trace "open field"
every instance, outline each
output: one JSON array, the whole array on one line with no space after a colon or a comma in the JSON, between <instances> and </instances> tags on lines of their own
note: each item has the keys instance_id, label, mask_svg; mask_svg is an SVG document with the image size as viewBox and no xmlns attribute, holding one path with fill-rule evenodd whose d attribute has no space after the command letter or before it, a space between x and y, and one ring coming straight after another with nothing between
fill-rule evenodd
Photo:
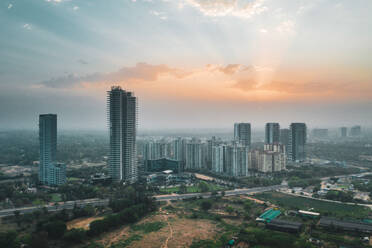
<instances>
[{"instance_id":1,"label":"open field","mask_svg":"<svg viewBox=\"0 0 372 248\"><path fill-rule=\"evenodd\" d=\"M166 247L170 248L175 247L189 247L194 240L199 240L210 239L218 236L218 232L222 230L217 226L216 223L210 220L205 220L184 218L175 213L169 213L164 210L158 212L154 215L148 217L131 227L127 226L121 228L115 231L106 234L96 241L106 247L129 247L133 248L154 247Z\"/></svg>"},{"instance_id":2,"label":"open field","mask_svg":"<svg viewBox=\"0 0 372 248\"><path fill-rule=\"evenodd\" d=\"M360 206L337 203L328 202L300 197L293 196L277 192L269 192L265 193L256 194L255 197L262 200L271 202L277 205L286 209L307 210L312 209L312 211L318 212L324 215L347 218L366 218L371 212L367 208Z\"/></svg>"},{"instance_id":3,"label":"open field","mask_svg":"<svg viewBox=\"0 0 372 248\"><path fill-rule=\"evenodd\" d=\"M73 228L81 228L87 230L89 229L89 224L94 221L96 220L103 219L103 217L90 217L86 218L81 218L75 219L66 223L68 231L69 230Z\"/></svg>"}]
</instances>

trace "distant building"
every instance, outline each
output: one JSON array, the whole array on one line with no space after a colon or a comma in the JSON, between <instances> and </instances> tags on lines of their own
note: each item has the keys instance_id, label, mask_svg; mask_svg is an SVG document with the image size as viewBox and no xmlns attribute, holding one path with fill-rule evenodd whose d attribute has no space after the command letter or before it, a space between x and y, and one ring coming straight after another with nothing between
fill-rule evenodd
<instances>
[{"instance_id":1,"label":"distant building","mask_svg":"<svg viewBox=\"0 0 372 248\"><path fill-rule=\"evenodd\" d=\"M356 126L351 127L350 132L350 136L356 137L354 136L360 136L361 134L361 126L358 125Z\"/></svg>"},{"instance_id":2,"label":"distant building","mask_svg":"<svg viewBox=\"0 0 372 248\"><path fill-rule=\"evenodd\" d=\"M110 133L110 143L109 166L109 174L113 181L135 182L138 178L137 171L138 173L138 168L136 152L136 140L137 118L137 100L133 93L122 90L120 86L114 86L107 92L108 114L108 118Z\"/></svg>"},{"instance_id":3,"label":"distant building","mask_svg":"<svg viewBox=\"0 0 372 248\"><path fill-rule=\"evenodd\" d=\"M264 147L264 151L269 151L281 153L286 153L286 148L284 144L278 143L275 143L271 144L265 144Z\"/></svg>"},{"instance_id":4,"label":"distant building","mask_svg":"<svg viewBox=\"0 0 372 248\"><path fill-rule=\"evenodd\" d=\"M288 129L280 129L280 143L284 145L286 148L286 150L288 150L289 144L289 136L290 130Z\"/></svg>"},{"instance_id":5,"label":"distant building","mask_svg":"<svg viewBox=\"0 0 372 248\"><path fill-rule=\"evenodd\" d=\"M199 142L193 141L190 143L186 144L186 166L185 164L186 169L188 169L197 170L202 169L202 144Z\"/></svg>"},{"instance_id":6,"label":"distant building","mask_svg":"<svg viewBox=\"0 0 372 248\"><path fill-rule=\"evenodd\" d=\"M223 173L224 171L224 146L222 145L218 145L220 146L213 146L212 151L212 171L216 173Z\"/></svg>"},{"instance_id":7,"label":"distant building","mask_svg":"<svg viewBox=\"0 0 372 248\"><path fill-rule=\"evenodd\" d=\"M306 157L305 147L307 138L307 131L306 124L304 123L292 123L290 126L289 141L288 150L287 148L288 159L294 161L304 161Z\"/></svg>"},{"instance_id":8,"label":"distant building","mask_svg":"<svg viewBox=\"0 0 372 248\"><path fill-rule=\"evenodd\" d=\"M213 151L212 162L212 171L216 173L223 173L227 175L237 177L244 176L248 176L248 170L250 166L249 164L251 160L249 152L249 147L241 145L233 144L235 145L222 145L214 146L212 150Z\"/></svg>"},{"instance_id":9,"label":"distant building","mask_svg":"<svg viewBox=\"0 0 372 248\"><path fill-rule=\"evenodd\" d=\"M265 130L265 144L269 144L278 143L280 142L280 127L279 123L266 123Z\"/></svg>"},{"instance_id":10,"label":"distant building","mask_svg":"<svg viewBox=\"0 0 372 248\"><path fill-rule=\"evenodd\" d=\"M251 124L249 123L235 123L234 126L234 139L244 146L250 147L251 145Z\"/></svg>"},{"instance_id":11,"label":"distant building","mask_svg":"<svg viewBox=\"0 0 372 248\"><path fill-rule=\"evenodd\" d=\"M39 181L44 184L53 186L56 185L61 185L66 183L66 165L62 164L56 162L57 144L57 114L43 114L39 116L39 132L40 152L39 175Z\"/></svg>"},{"instance_id":12,"label":"distant building","mask_svg":"<svg viewBox=\"0 0 372 248\"><path fill-rule=\"evenodd\" d=\"M341 127L340 129L340 133L341 137L344 137L342 138L347 137L347 127Z\"/></svg>"},{"instance_id":13,"label":"distant building","mask_svg":"<svg viewBox=\"0 0 372 248\"><path fill-rule=\"evenodd\" d=\"M313 129L312 132L312 136L315 138L323 139L328 137L328 129L322 129L316 128L318 129Z\"/></svg>"},{"instance_id":14,"label":"distant building","mask_svg":"<svg viewBox=\"0 0 372 248\"><path fill-rule=\"evenodd\" d=\"M182 172L181 171L181 163L180 161L164 158L160 158L162 159L152 160L147 160L146 163L146 172L157 172L168 171L170 170L176 173Z\"/></svg>"}]
</instances>

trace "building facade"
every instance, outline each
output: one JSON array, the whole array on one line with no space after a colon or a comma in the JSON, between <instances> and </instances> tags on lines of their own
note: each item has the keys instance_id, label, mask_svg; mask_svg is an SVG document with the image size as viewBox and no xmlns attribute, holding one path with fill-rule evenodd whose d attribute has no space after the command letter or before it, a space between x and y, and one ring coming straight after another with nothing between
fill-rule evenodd
<instances>
[{"instance_id":1,"label":"building facade","mask_svg":"<svg viewBox=\"0 0 372 248\"><path fill-rule=\"evenodd\" d=\"M57 146L57 114L43 114L39 116L39 139L40 151L39 174L39 181L43 184L52 186L61 185L66 183L66 165L62 164L56 162Z\"/></svg>"},{"instance_id":2,"label":"building facade","mask_svg":"<svg viewBox=\"0 0 372 248\"><path fill-rule=\"evenodd\" d=\"M109 176L115 181L135 182L138 177L137 173L138 171L138 167L136 153L136 143L137 121L137 100L133 93L126 91L117 86L111 88L111 91L107 91L108 112L108 116L110 144L109 165Z\"/></svg>"},{"instance_id":3,"label":"building facade","mask_svg":"<svg viewBox=\"0 0 372 248\"><path fill-rule=\"evenodd\" d=\"M249 123L235 123L234 126L234 137L235 141L237 141L241 144L245 146L250 147L251 145L251 124Z\"/></svg>"},{"instance_id":4,"label":"building facade","mask_svg":"<svg viewBox=\"0 0 372 248\"><path fill-rule=\"evenodd\" d=\"M280 141L280 127L279 123L266 123L265 130L265 143L268 144L279 143Z\"/></svg>"},{"instance_id":5,"label":"building facade","mask_svg":"<svg viewBox=\"0 0 372 248\"><path fill-rule=\"evenodd\" d=\"M186 144L186 166L185 164L186 169L197 170L202 169L203 165L202 164L202 144L199 142L192 142Z\"/></svg>"},{"instance_id":6,"label":"building facade","mask_svg":"<svg viewBox=\"0 0 372 248\"><path fill-rule=\"evenodd\" d=\"M306 146L307 136L307 128L305 123L292 123L290 126L289 141L288 150L287 148L288 159L292 161L304 161L306 157L305 144Z\"/></svg>"}]
</instances>

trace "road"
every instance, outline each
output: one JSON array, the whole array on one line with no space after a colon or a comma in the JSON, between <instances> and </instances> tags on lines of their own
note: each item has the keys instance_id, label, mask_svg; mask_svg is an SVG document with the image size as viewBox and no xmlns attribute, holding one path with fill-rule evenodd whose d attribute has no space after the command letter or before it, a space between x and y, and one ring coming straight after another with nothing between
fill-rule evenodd
<instances>
[{"instance_id":1,"label":"road","mask_svg":"<svg viewBox=\"0 0 372 248\"><path fill-rule=\"evenodd\" d=\"M263 187L249 188L238 189L227 191L225 191L225 196L232 196L246 194L250 194L259 193L267 191L271 191L280 189L287 188L287 186L281 185L276 185L274 186ZM199 193L179 194L163 195L159 195L155 196L156 201L180 200L196 197L200 197L207 198L211 197L211 192L206 192L208 193Z\"/></svg>"},{"instance_id":2,"label":"road","mask_svg":"<svg viewBox=\"0 0 372 248\"><path fill-rule=\"evenodd\" d=\"M31 213L38 210L42 211L44 207L50 212L56 211L60 211L64 209L73 209L75 205L79 207L83 207L88 205L97 206L107 206L109 203L109 199L99 199L95 198L91 199L73 201L63 202L56 205L50 205L27 207L17 208L0 210L0 218L8 216L13 216L15 211L17 211L21 214ZM276 190L285 188L288 186L278 185L273 186L252 188L234 189L236 190L225 191L225 196L230 196L246 194L258 193L268 191ZM161 195L153 196L157 201L180 200L196 197L200 197L207 198L211 197L211 193L210 192L206 193L197 193L183 194Z\"/></svg>"},{"instance_id":3,"label":"road","mask_svg":"<svg viewBox=\"0 0 372 248\"><path fill-rule=\"evenodd\" d=\"M71 201L59 203L55 205L50 204L48 205L35 206L31 207L27 207L8 209L0 210L0 218L3 217L10 216L14 215L14 212L17 211L21 214L31 213L38 210L44 211L42 210L45 208L50 212L56 211L60 211L64 209L73 209L75 205L79 207L83 207L88 205L97 206L107 206L110 200L106 199L99 199L95 198L93 199L79 200L75 201Z\"/></svg>"}]
</instances>

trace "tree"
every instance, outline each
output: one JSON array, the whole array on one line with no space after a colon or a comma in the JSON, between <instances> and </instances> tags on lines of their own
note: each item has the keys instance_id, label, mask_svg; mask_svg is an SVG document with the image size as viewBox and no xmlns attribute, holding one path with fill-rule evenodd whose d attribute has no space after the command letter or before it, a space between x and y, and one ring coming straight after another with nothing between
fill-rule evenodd
<instances>
[{"instance_id":1,"label":"tree","mask_svg":"<svg viewBox=\"0 0 372 248\"><path fill-rule=\"evenodd\" d=\"M187 188L185 184L181 184L179 188L179 192L182 194L188 193L187 192Z\"/></svg>"},{"instance_id":2,"label":"tree","mask_svg":"<svg viewBox=\"0 0 372 248\"><path fill-rule=\"evenodd\" d=\"M198 185L198 189L199 188L201 192L207 192L209 189L209 187L207 183L202 181L202 183L201 181Z\"/></svg>"},{"instance_id":3,"label":"tree","mask_svg":"<svg viewBox=\"0 0 372 248\"><path fill-rule=\"evenodd\" d=\"M86 235L86 231L84 229L78 228L72 228L71 230L67 231L64 235L64 239L69 242L76 243L80 243L85 239Z\"/></svg>"},{"instance_id":4,"label":"tree","mask_svg":"<svg viewBox=\"0 0 372 248\"><path fill-rule=\"evenodd\" d=\"M17 236L17 233L14 231L8 231L4 233L0 233L0 247L9 248L15 248L19 246L19 243L18 245L16 240Z\"/></svg>"},{"instance_id":5,"label":"tree","mask_svg":"<svg viewBox=\"0 0 372 248\"><path fill-rule=\"evenodd\" d=\"M201 207L204 211L208 211L212 206L212 205L211 201L207 200L205 200L201 202Z\"/></svg>"},{"instance_id":6,"label":"tree","mask_svg":"<svg viewBox=\"0 0 372 248\"><path fill-rule=\"evenodd\" d=\"M62 221L59 220L51 222L47 223L44 227L44 230L48 232L48 235L52 238L57 239L61 238L64 234L67 228L65 223Z\"/></svg>"},{"instance_id":7,"label":"tree","mask_svg":"<svg viewBox=\"0 0 372 248\"><path fill-rule=\"evenodd\" d=\"M39 233L34 233L31 238L31 242L30 246L33 248L47 248L49 247L48 242L48 236L47 232L41 232Z\"/></svg>"}]
</instances>

